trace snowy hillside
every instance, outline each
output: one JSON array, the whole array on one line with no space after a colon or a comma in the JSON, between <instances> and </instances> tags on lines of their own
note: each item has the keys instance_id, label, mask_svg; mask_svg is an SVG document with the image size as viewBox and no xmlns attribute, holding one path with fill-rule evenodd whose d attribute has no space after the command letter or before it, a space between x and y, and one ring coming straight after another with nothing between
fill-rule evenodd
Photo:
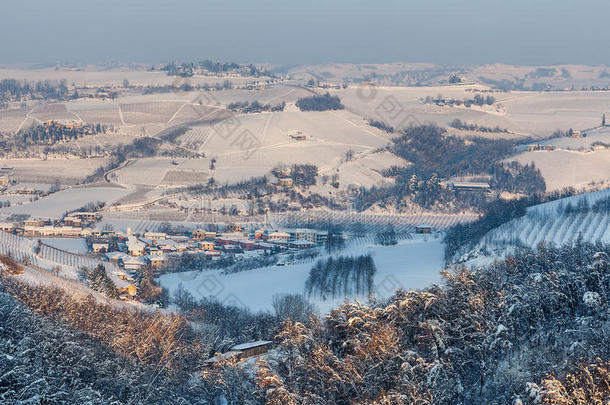
<instances>
[{"instance_id":1,"label":"snowy hillside","mask_svg":"<svg viewBox=\"0 0 610 405\"><path fill-rule=\"evenodd\" d=\"M491 261L493 257L502 257L511 252L517 247L534 247L542 242L558 245L570 244L580 238L584 241L610 243L610 211L607 206L610 199L610 189L569 197L528 208L526 215L502 225L486 234L478 245L470 252L462 256L460 261L471 261L471 263L483 263Z\"/></svg>"},{"instance_id":2,"label":"snowy hillside","mask_svg":"<svg viewBox=\"0 0 610 405\"><path fill-rule=\"evenodd\" d=\"M26 262L33 267L50 271L63 278L74 280L78 280L78 273L80 268L84 267L89 268L93 268L99 264L103 264L110 276L117 286L123 286L124 282L114 275L118 268L115 264L108 262L104 262L88 256L71 252L60 247L54 246L44 243L37 250L37 244L34 240L0 231L0 254L6 255L10 255L22 262ZM83 243L81 239L63 239L63 247L68 247ZM51 243L58 244L57 239Z\"/></svg>"}]
</instances>

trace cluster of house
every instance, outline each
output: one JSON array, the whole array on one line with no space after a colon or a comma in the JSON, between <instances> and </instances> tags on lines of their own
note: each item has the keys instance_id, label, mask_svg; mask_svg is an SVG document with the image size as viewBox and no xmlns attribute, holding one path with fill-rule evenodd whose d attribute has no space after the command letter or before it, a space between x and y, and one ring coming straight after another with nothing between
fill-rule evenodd
<instances>
[{"instance_id":1,"label":"cluster of house","mask_svg":"<svg viewBox=\"0 0 610 405\"><path fill-rule=\"evenodd\" d=\"M162 268L169 255L185 253L198 253L211 260L217 260L223 257L231 256L237 259L289 250L296 250L309 249L324 244L327 238L327 232L310 229L296 229L285 232L279 231L258 230L253 232L238 231L234 232L218 232L202 230L195 230L189 235L172 235L161 232L147 232L140 234L133 234L128 230L127 234L108 232L103 235L96 235L92 237L91 250L93 254L103 254L106 259L116 264L127 272L137 271L149 265L153 268ZM114 249L110 249L110 241L113 237L118 241Z\"/></svg>"},{"instance_id":2,"label":"cluster of house","mask_svg":"<svg viewBox=\"0 0 610 405\"><path fill-rule=\"evenodd\" d=\"M95 231L86 227L89 226L97 221L100 217L98 213L94 212L74 212L60 220L55 221L48 219L44 219L36 218L24 220L23 222L6 222L0 223L0 230L7 232L30 237L85 237L90 236Z\"/></svg>"}]
</instances>

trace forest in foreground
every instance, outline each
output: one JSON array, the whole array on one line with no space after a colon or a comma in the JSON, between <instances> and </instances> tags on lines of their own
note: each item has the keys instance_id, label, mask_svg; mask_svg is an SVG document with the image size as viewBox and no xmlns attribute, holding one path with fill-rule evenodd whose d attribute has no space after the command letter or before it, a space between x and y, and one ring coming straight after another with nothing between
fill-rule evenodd
<instances>
[{"instance_id":1,"label":"forest in foreground","mask_svg":"<svg viewBox=\"0 0 610 405\"><path fill-rule=\"evenodd\" d=\"M5 274L1 279L0 310L0 402L7 403L216 403L220 401L236 404L350 404L354 403L415 404L603 404L610 397L610 348L607 337L610 332L608 301L610 297L610 247L577 242L569 247L540 246L534 250L522 250L507 259L476 270L460 268L444 273L444 284L419 291L399 291L389 300L366 305L355 302L345 304L325 317L302 317L298 321L266 315L248 315L207 305L207 313L200 302L182 306L181 314L167 315L141 313L135 316L89 300L74 298L51 288L24 286ZM219 322L220 313L225 322L241 323L255 335L273 334L275 346L268 356L255 365L225 361L206 369L201 362L216 349L213 339L229 339L230 331Z\"/></svg>"}]
</instances>

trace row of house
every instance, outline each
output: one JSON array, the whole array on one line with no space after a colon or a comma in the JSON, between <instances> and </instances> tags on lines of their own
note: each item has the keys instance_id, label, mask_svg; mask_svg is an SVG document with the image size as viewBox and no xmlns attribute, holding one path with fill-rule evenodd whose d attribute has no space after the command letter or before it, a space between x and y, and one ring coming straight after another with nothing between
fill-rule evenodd
<instances>
[{"instance_id":1,"label":"row of house","mask_svg":"<svg viewBox=\"0 0 610 405\"><path fill-rule=\"evenodd\" d=\"M237 258L248 255L258 255L274 253L289 249L299 250L313 248L324 243L327 237L327 233L310 229L297 229L289 232L258 230L252 233L240 231L230 232L216 232L201 230L194 230L190 236L182 235L170 235L160 232L147 232L140 234L133 234L111 233L103 237L95 236L90 246L92 253L97 254L103 254L106 259L116 264L127 272L136 272L147 266L154 268L162 268L165 264L168 256L183 253L203 253L205 258L215 260L225 256L233 256ZM117 242L112 252L110 246L111 237Z\"/></svg>"}]
</instances>

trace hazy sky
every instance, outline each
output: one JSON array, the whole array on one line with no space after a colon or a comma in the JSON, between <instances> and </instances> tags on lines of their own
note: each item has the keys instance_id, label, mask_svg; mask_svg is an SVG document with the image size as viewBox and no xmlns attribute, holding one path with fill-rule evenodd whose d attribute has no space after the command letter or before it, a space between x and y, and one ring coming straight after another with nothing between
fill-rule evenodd
<instances>
[{"instance_id":1,"label":"hazy sky","mask_svg":"<svg viewBox=\"0 0 610 405\"><path fill-rule=\"evenodd\" d=\"M169 60L188 61L207 59L280 64L299 64L329 62L377 63L399 61L451 64L477 64L499 62L518 64L610 64L610 3L606 0L503 0L428 0L424 1L392 0L302 0L298 1L284 0L175 0L2 0L0 18L0 63L11 64L26 62L44 63L67 62L130 61L162 63Z\"/></svg>"}]
</instances>

